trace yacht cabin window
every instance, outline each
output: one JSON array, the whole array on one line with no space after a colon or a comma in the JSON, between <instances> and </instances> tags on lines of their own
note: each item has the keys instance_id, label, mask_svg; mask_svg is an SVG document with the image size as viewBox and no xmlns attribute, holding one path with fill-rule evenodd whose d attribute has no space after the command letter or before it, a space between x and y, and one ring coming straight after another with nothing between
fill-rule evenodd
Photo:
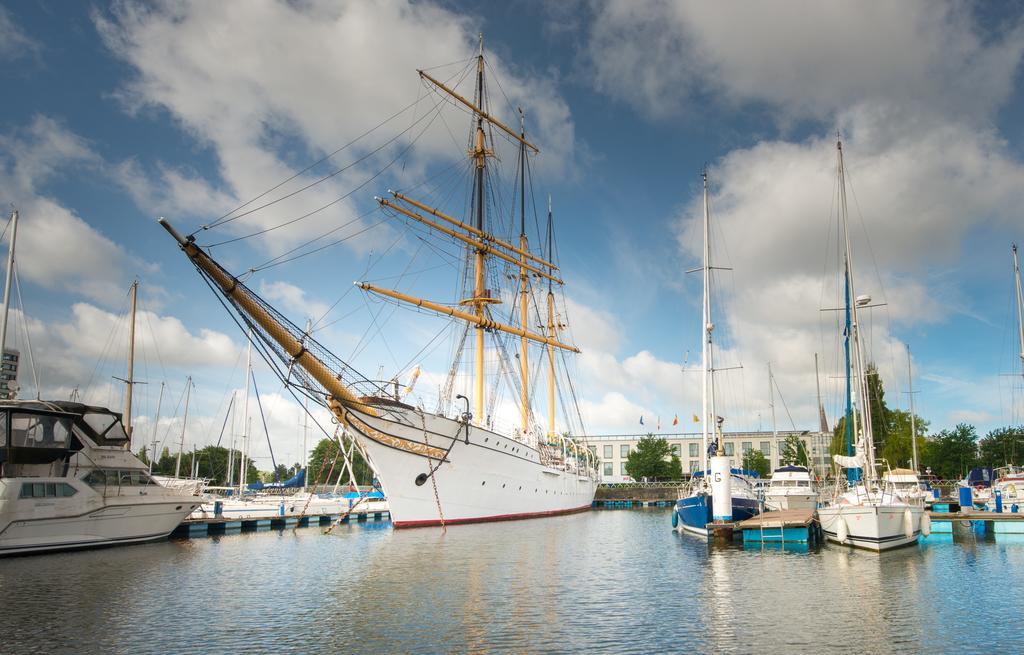
<instances>
[{"instance_id":1,"label":"yacht cabin window","mask_svg":"<svg viewBox=\"0 0 1024 655\"><path fill-rule=\"evenodd\" d=\"M71 421L66 418L43 414L30 414L14 413L11 417L11 446L18 447L53 448L69 448L71 429Z\"/></svg>"}]
</instances>

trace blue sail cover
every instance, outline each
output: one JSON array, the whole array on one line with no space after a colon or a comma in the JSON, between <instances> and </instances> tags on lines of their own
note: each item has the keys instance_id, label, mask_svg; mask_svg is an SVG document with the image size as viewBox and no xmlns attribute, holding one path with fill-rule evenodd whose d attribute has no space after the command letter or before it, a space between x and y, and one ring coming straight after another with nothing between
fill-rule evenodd
<instances>
[{"instance_id":1,"label":"blue sail cover","mask_svg":"<svg viewBox=\"0 0 1024 655\"><path fill-rule=\"evenodd\" d=\"M300 488L305 486L306 474L306 470L302 469L294 477L282 482L265 483L259 482L249 483L246 487L250 490L279 489Z\"/></svg>"}]
</instances>

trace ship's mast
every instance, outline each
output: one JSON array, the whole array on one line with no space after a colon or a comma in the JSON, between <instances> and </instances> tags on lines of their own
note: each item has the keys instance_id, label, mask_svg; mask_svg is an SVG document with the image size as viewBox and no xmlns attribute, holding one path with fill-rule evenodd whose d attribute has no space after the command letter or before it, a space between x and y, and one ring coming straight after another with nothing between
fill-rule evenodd
<instances>
[{"instance_id":1,"label":"ship's mast","mask_svg":"<svg viewBox=\"0 0 1024 655\"><path fill-rule=\"evenodd\" d=\"M15 256L16 234L19 212L14 210L10 218L11 234L7 263L6 275L4 287L2 306L2 312L0 312L0 358L6 350L6 338L8 321L10 298L10 291L14 268ZM7 399L13 399L15 395L14 391L8 390L7 395Z\"/></svg>"},{"instance_id":2,"label":"ship's mast","mask_svg":"<svg viewBox=\"0 0 1024 655\"><path fill-rule=\"evenodd\" d=\"M190 375L186 382L186 394L182 428L176 461L175 472L175 478L179 478L182 454L184 445L190 398L190 393L192 386L192 379Z\"/></svg>"},{"instance_id":3,"label":"ship's mast","mask_svg":"<svg viewBox=\"0 0 1024 655\"><path fill-rule=\"evenodd\" d=\"M769 381L770 403L772 426L773 442L777 444L778 435L777 431L776 414L774 400L774 381L771 366L771 362L768 362L768 375Z\"/></svg>"},{"instance_id":4,"label":"ship's mast","mask_svg":"<svg viewBox=\"0 0 1024 655\"><path fill-rule=\"evenodd\" d=\"M131 286L131 302L129 324L129 336L126 377L126 393L124 417L123 423L128 439L124 448L130 450L133 431L132 422L132 405L134 380L133 376L134 364L135 336L138 280L134 280Z\"/></svg>"},{"instance_id":5,"label":"ship's mast","mask_svg":"<svg viewBox=\"0 0 1024 655\"><path fill-rule=\"evenodd\" d=\"M556 431L555 426L555 384L554 347L550 341L547 345L548 365L548 382L549 418L548 437L554 437ZM547 336L553 340L556 336L556 324L554 306L554 298L552 282L549 278L547 296ZM548 251L547 255L549 260L554 260L553 245L553 220L551 196L548 196L548 228L547 241Z\"/></svg>"},{"instance_id":6,"label":"ship's mast","mask_svg":"<svg viewBox=\"0 0 1024 655\"><path fill-rule=\"evenodd\" d=\"M1017 246L1014 242L1012 246L1013 263L1014 267L1015 285L1018 319L1019 356L1021 360L1022 367L1021 372L1024 377L1024 293L1022 293L1022 286L1020 270L1018 261Z\"/></svg>"},{"instance_id":7,"label":"ship's mast","mask_svg":"<svg viewBox=\"0 0 1024 655\"><path fill-rule=\"evenodd\" d=\"M165 384L162 380L159 393L155 419L153 424L152 437L152 451L150 455L149 469L149 473L152 474L153 465L158 455L156 454L159 423L162 405L162 398L165 388Z\"/></svg>"},{"instance_id":8,"label":"ship's mast","mask_svg":"<svg viewBox=\"0 0 1024 655\"><path fill-rule=\"evenodd\" d=\"M701 470L706 481L707 476L708 426L710 417L709 410L709 376L711 364L711 334L712 328L710 308L710 260L709 225L710 221L709 214L707 176L706 170L702 175L703 187L703 287L702 320L702 413L701 423L702 437Z\"/></svg>"},{"instance_id":9,"label":"ship's mast","mask_svg":"<svg viewBox=\"0 0 1024 655\"><path fill-rule=\"evenodd\" d=\"M849 314L848 338L852 340L853 360L853 377L856 381L856 386L859 403L860 432L859 439L866 457L865 474L868 479L875 478L873 433L870 412L870 402L863 349L859 333L858 304L855 288L852 261L852 251L848 226L848 214L844 167L841 140L837 142L841 223L843 228L846 289L846 304ZM851 402L854 395L851 390L850 397Z\"/></svg>"},{"instance_id":10,"label":"ship's mast","mask_svg":"<svg viewBox=\"0 0 1024 655\"><path fill-rule=\"evenodd\" d=\"M528 247L525 225L525 201L526 155L525 146L521 140L519 149L520 165L520 248L523 252L520 256L521 264L519 272L520 282L520 323L524 330L528 324L529 295L528 290L528 276L525 253ZM521 427L524 438L529 432L529 419L530 415L529 396L529 356L528 345L529 341L526 336L520 336L521 401ZM521 137L525 141L525 117L520 110L521 126Z\"/></svg>"},{"instance_id":11,"label":"ship's mast","mask_svg":"<svg viewBox=\"0 0 1024 655\"><path fill-rule=\"evenodd\" d=\"M252 373L252 342L253 336L251 328L247 333L247 359L245 377L246 375L245 393L243 407L243 434L241 437L241 450L239 476L239 496L243 495L246 479L246 461L248 441L249 441L251 423L249 420L249 392Z\"/></svg>"},{"instance_id":12,"label":"ship's mast","mask_svg":"<svg viewBox=\"0 0 1024 655\"><path fill-rule=\"evenodd\" d=\"M916 474L918 470L918 458L916 436L916 419L914 411L912 364L909 345L906 345L906 349L908 365L908 389L910 408L911 437L912 449L912 468Z\"/></svg>"},{"instance_id":13,"label":"ship's mast","mask_svg":"<svg viewBox=\"0 0 1024 655\"><path fill-rule=\"evenodd\" d=\"M478 230L484 231L485 186L485 175L487 155L483 117L478 114L476 120L474 158L476 166L475 195L475 225ZM475 407L474 418L477 425L482 425L486 423L484 416L484 379L485 371L484 352L485 336L483 324L478 323L475 327ZM474 295L470 302L478 319L484 320L486 300L486 269L485 252L481 249L477 249L474 254L474 270L475 278ZM479 40L479 50L477 68L476 106L484 108L484 75L483 38L481 33Z\"/></svg>"}]
</instances>

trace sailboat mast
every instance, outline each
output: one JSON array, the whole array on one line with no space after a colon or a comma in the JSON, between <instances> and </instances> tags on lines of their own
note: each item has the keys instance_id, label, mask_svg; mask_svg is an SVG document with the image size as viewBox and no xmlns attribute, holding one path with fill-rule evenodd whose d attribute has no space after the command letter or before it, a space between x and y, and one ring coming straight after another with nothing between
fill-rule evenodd
<instances>
[{"instance_id":1,"label":"sailboat mast","mask_svg":"<svg viewBox=\"0 0 1024 655\"><path fill-rule=\"evenodd\" d=\"M528 286L528 278L526 266L527 237L525 229L525 188L526 166L525 135L525 118L520 111L521 124L520 161L520 249L524 252L520 256L520 319L522 328L527 330L529 301ZM524 436L529 433L529 418L530 414L529 399L529 362L528 339L524 334L520 339L521 399L521 416L522 432Z\"/></svg>"},{"instance_id":2,"label":"sailboat mast","mask_svg":"<svg viewBox=\"0 0 1024 655\"><path fill-rule=\"evenodd\" d=\"M912 468L916 473L918 470L918 458L916 436L917 438L916 427L916 419L914 411L912 364L909 345L906 345L907 358L908 362L908 392L910 400L910 414L911 432L912 454Z\"/></svg>"},{"instance_id":3,"label":"sailboat mast","mask_svg":"<svg viewBox=\"0 0 1024 655\"><path fill-rule=\"evenodd\" d=\"M847 339L852 339L853 355L853 376L856 381L857 395L859 399L860 439L863 444L866 457L866 476L870 479L874 479L874 449L868 389L862 344L860 339L856 297L852 261L852 251L848 226L848 212L843 159L841 141L837 141L841 222L843 227L845 252L846 300L848 315Z\"/></svg>"},{"instance_id":4,"label":"sailboat mast","mask_svg":"<svg viewBox=\"0 0 1024 655\"><path fill-rule=\"evenodd\" d=\"M7 261L6 276L4 286L2 309L0 313L0 357L6 351L6 338L8 322L10 298L10 291L14 268L15 256L16 234L19 212L13 209L10 221L11 229L11 236ZM8 398L13 398L15 394L11 389L7 391Z\"/></svg>"},{"instance_id":5,"label":"sailboat mast","mask_svg":"<svg viewBox=\"0 0 1024 655\"><path fill-rule=\"evenodd\" d=\"M303 490L304 492L309 480L308 463L308 453L309 455L308 443L309 425L308 427L309 411L309 401L308 394L304 394L303 407L304 407L303 416L303 443L302 468L305 473ZM313 326L311 319L307 319L306 328L306 335L311 336Z\"/></svg>"},{"instance_id":6,"label":"sailboat mast","mask_svg":"<svg viewBox=\"0 0 1024 655\"><path fill-rule=\"evenodd\" d=\"M123 423L128 439L124 448L130 450L133 432L132 421L133 380L134 360L136 317L137 302L138 280L134 280L131 286L131 301L129 325L129 335L126 380L126 393L124 417Z\"/></svg>"},{"instance_id":7,"label":"sailboat mast","mask_svg":"<svg viewBox=\"0 0 1024 655\"><path fill-rule=\"evenodd\" d=\"M152 451L150 455L149 470L150 475L152 472L154 460L160 456L156 454L157 444L157 440L163 393L165 388L165 384L162 380L159 393L155 419L153 424L152 439Z\"/></svg>"},{"instance_id":8,"label":"sailboat mast","mask_svg":"<svg viewBox=\"0 0 1024 655\"><path fill-rule=\"evenodd\" d=\"M483 231L484 227L486 148L483 116L476 114L475 148L473 154L476 165L475 198L476 212L476 229ZM478 323L475 327L475 407L474 418L477 425L485 425L484 414L484 377L485 373L484 360L484 326ZM484 317L486 286L486 266L484 250L477 248L474 255L475 282L473 303L476 317L482 321ZM484 104L484 78L483 35L480 33L477 76L476 105L482 109Z\"/></svg>"},{"instance_id":9,"label":"sailboat mast","mask_svg":"<svg viewBox=\"0 0 1024 655\"><path fill-rule=\"evenodd\" d=\"M1022 293L1022 286L1020 270L1018 261L1017 246L1014 242L1012 245L1012 251L1014 267L1016 297L1018 320L1019 358L1020 356L1022 367L1021 372L1024 377L1024 293Z\"/></svg>"},{"instance_id":10,"label":"sailboat mast","mask_svg":"<svg viewBox=\"0 0 1024 655\"><path fill-rule=\"evenodd\" d=\"M702 174L703 186L703 237L704 241L703 256L702 348L702 437L701 470L706 474L707 469L708 431L709 413L708 382L710 362L711 321L710 310L710 256L709 233L709 215L707 175L706 171Z\"/></svg>"},{"instance_id":11,"label":"sailboat mast","mask_svg":"<svg viewBox=\"0 0 1024 655\"><path fill-rule=\"evenodd\" d=\"M777 438L778 438L775 408L774 399L774 381L771 366L771 362L768 362L769 392L770 390L770 402L772 425L773 440L777 445Z\"/></svg>"},{"instance_id":12,"label":"sailboat mast","mask_svg":"<svg viewBox=\"0 0 1024 655\"><path fill-rule=\"evenodd\" d=\"M175 478L179 478L182 454L184 443L188 414L190 397L190 393L192 386L192 379L190 375L186 382L186 394L182 428L176 461L175 474Z\"/></svg>"},{"instance_id":13,"label":"sailboat mast","mask_svg":"<svg viewBox=\"0 0 1024 655\"><path fill-rule=\"evenodd\" d=\"M549 342L547 346L548 364L548 376L549 424L548 437L555 436L555 379L554 356L554 346ZM549 278L547 297L547 335L549 339L555 338L555 321L554 298L552 282ZM548 242L548 259L553 261L553 220L551 195L548 196L548 232L547 236Z\"/></svg>"},{"instance_id":14,"label":"sailboat mast","mask_svg":"<svg viewBox=\"0 0 1024 655\"><path fill-rule=\"evenodd\" d=\"M246 463L247 447L250 433L249 408L249 392L252 373L252 330L250 329L247 334L248 345L247 346L247 353L245 393L243 407L243 433L241 436L241 448L239 476L239 495L243 494L246 480Z\"/></svg>"}]
</instances>

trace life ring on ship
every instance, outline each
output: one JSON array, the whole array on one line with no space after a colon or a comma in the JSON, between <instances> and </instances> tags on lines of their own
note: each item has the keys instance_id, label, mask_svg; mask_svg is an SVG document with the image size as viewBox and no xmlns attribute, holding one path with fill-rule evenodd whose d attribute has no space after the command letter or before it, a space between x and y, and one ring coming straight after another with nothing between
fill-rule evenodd
<instances>
[{"instance_id":1,"label":"life ring on ship","mask_svg":"<svg viewBox=\"0 0 1024 655\"><path fill-rule=\"evenodd\" d=\"M1015 492L1015 487L1012 483L1007 486L1006 491L1006 492L1010 494L1014 494Z\"/></svg>"},{"instance_id":2,"label":"life ring on ship","mask_svg":"<svg viewBox=\"0 0 1024 655\"><path fill-rule=\"evenodd\" d=\"M673 509L672 514L672 518L671 520L673 529L677 528L678 526L679 519L678 512Z\"/></svg>"}]
</instances>

